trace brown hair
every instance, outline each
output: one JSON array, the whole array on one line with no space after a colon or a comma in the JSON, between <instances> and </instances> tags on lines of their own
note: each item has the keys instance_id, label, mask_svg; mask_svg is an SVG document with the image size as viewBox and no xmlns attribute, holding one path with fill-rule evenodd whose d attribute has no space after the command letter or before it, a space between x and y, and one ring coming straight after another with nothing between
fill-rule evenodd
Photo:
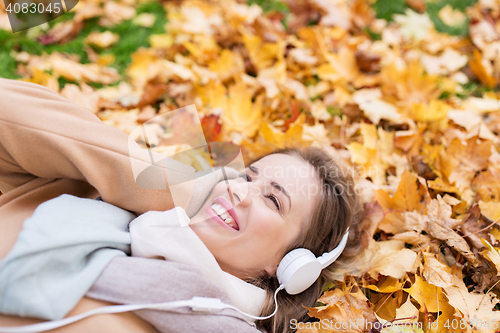
<instances>
[{"instance_id":1,"label":"brown hair","mask_svg":"<svg viewBox=\"0 0 500 333\"><path fill-rule=\"evenodd\" d=\"M359 222L359 207L358 198L355 192L353 177L347 168L340 162L318 147L306 147L304 148L288 148L276 150L270 154L280 153L298 157L305 161L314 167L315 171L321 182L322 190L317 205L314 210L308 228L296 242L290 246L287 252L297 248L305 248L311 250L314 255L319 256L326 252L330 251L338 245L347 228L350 227L348 242L340 258L351 257L357 254L360 250L359 234L356 227ZM294 319L301 323L308 319L307 310L304 306L314 307L328 280L330 267L322 271L320 276L313 285L303 292L296 295L290 295L283 291L278 293L277 301L279 306L276 315L269 319L262 321L257 321L257 326L264 329L270 333L290 332L290 321ZM276 277L267 276L248 281L266 290L267 294L266 303L260 316L270 315L274 310L274 291L280 286Z\"/></svg>"}]
</instances>

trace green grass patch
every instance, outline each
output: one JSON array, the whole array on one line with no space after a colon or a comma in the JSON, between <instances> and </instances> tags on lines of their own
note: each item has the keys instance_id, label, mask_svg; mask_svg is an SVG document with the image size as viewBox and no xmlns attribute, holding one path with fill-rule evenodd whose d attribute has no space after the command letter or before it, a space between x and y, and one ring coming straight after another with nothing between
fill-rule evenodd
<instances>
[{"instance_id":1,"label":"green grass patch","mask_svg":"<svg viewBox=\"0 0 500 333\"><path fill-rule=\"evenodd\" d=\"M477 82L472 81L461 85L464 90L462 93L457 94L457 97L464 99L470 96L478 97L482 97L485 93L491 91L491 89Z\"/></svg>"},{"instance_id":2,"label":"green grass patch","mask_svg":"<svg viewBox=\"0 0 500 333\"><path fill-rule=\"evenodd\" d=\"M131 61L131 54L135 52L139 47L149 47L149 36L152 34L160 34L165 32L165 25L167 22L166 13L162 5L157 2L148 2L136 8L137 14L144 13L151 13L156 16L156 20L153 26L150 28L138 26L132 23L132 20L126 20L119 24L109 28L103 27L98 25L99 18L93 18L84 22L84 26L76 38L64 44L42 45L28 35L28 31L24 31L14 34L8 31L0 30L0 44L2 47L0 50L0 77L15 79L21 77L16 72L16 61L10 56L10 50L14 50L19 52L24 51L35 55L50 54L55 51L63 53L74 54L79 55L81 64L90 63L87 54L84 50L85 45L84 40L91 32L95 31L102 32L108 30L119 35L120 39L117 43L106 49L93 49L99 54L107 54L111 53L115 55L115 62L109 66L114 67L122 75ZM74 13L68 13L49 22L49 26L52 27L58 23L73 19ZM59 82L61 86L68 81L61 78ZM90 84L93 86L102 86L98 84Z\"/></svg>"},{"instance_id":3,"label":"green grass patch","mask_svg":"<svg viewBox=\"0 0 500 333\"><path fill-rule=\"evenodd\" d=\"M278 0L248 0L247 3L250 6L254 4L258 5L262 8L264 13L275 11L285 13L289 13L290 11L287 5L284 3Z\"/></svg>"},{"instance_id":4,"label":"green grass patch","mask_svg":"<svg viewBox=\"0 0 500 333\"><path fill-rule=\"evenodd\" d=\"M440 0L433 2L427 2L427 7L426 11L429 15L429 16L438 32L446 33L450 35L457 36L467 36L469 32L469 18L467 17L462 24L450 26L445 24L438 16L439 11L448 4L454 9L458 10L465 13L467 7L474 5L478 0Z\"/></svg>"},{"instance_id":5,"label":"green grass patch","mask_svg":"<svg viewBox=\"0 0 500 333\"><path fill-rule=\"evenodd\" d=\"M384 19L388 21L393 21L393 14L404 14L406 9L409 8L404 0L378 0L374 3L373 8L376 13L376 17L380 19Z\"/></svg>"},{"instance_id":6,"label":"green grass patch","mask_svg":"<svg viewBox=\"0 0 500 333\"><path fill-rule=\"evenodd\" d=\"M448 4L453 8L465 13L466 8L475 4L478 0L436 0L434 1L426 1L426 11L438 32L446 33L450 35L459 36L468 36L469 19L468 18L461 24L454 26L447 26L438 16L439 11ZM411 8L406 4L405 0L377 0L373 6L376 13L376 17L380 19L384 19L392 22L394 14L405 14L406 9Z\"/></svg>"}]
</instances>

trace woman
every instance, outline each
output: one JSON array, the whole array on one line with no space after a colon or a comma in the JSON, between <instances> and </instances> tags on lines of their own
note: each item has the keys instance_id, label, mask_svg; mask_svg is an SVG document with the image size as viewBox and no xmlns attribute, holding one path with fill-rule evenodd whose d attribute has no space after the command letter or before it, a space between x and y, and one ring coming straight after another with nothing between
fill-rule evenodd
<instances>
[{"instance_id":1,"label":"woman","mask_svg":"<svg viewBox=\"0 0 500 333\"><path fill-rule=\"evenodd\" d=\"M23 82L0 79L0 190L5 194L0 197L0 245L0 259L6 255L14 243L25 219L30 216L39 204L64 193L84 198L95 198L100 195L104 201L139 214L151 210L163 211L174 208L173 193L176 199L175 205L186 207L192 192L192 184L186 183L162 190L144 190L135 186L128 158L127 136L118 130L102 124L98 118L61 97L47 88ZM284 254L296 247L307 247L317 256L334 248L349 225L355 231L357 204L351 177L323 152L317 149L278 151L251 164L241 178L229 181L229 187L223 182L218 183L190 224L193 230L208 248L224 271L266 289L269 297L261 314L266 315L273 311L272 294L277 287L276 268ZM300 305L313 306L320 294L328 273L325 269L313 286L299 295L278 294L280 310L276 316L257 324L271 332L287 331L290 319L305 320L306 310ZM131 314L107 315L90 318L58 331L97 330L147 331L152 328ZM232 205L235 215L234 221L213 216L223 201ZM84 298L69 315L107 304ZM355 233L351 232L345 253L350 255L356 251ZM169 175L190 172L173 165L166 165ZM291 172L304 170L303 177L294 177ZM284 165L288 167L289 173L283 172ZM249 185L244 186L243 179L248 181Z\"/></svg>"}]
</instances>

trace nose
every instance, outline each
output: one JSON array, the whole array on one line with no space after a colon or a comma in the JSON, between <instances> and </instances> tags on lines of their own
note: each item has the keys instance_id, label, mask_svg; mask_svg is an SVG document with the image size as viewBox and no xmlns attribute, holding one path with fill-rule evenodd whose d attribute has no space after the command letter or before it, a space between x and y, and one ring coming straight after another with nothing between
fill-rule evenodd
<instances>
[{"instance_id":1,"label":"nose","mask_svg":"<svg viewBox=\"0 0 500 333\"><path fill-rule=\"evenodd\" d=\"M252 201L251 195L250 194L249 183L242 181L235 181L230 183L227 187L228 192L234 208L234 206L239 205L243 207L246 207L250 205Z\"/></svg>"}]
</instances>

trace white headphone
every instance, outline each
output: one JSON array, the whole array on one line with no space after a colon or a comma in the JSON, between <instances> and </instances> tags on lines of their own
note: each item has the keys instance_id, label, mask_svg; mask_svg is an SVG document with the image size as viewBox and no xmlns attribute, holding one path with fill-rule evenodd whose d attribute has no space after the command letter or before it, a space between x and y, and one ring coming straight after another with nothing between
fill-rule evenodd
<instances>
[{"instance_id":1,"label":"white headphone","mask_svg":"<svg viewBox=\"0 0 500 333\"><path fill-rule=\"evenodd\" d=\"M293 250L284 256L279 265L277 271L277 277L280 284L284 287L288 294L294 295L302 292L311 286L319 276L322 270L331 264L340 256L346 245L348 237L349 228L348 228L338 246L330 252L326 252L321 256L317 258L314 255L310 250L304 248L300 248Z\"/></svg>"}]
</instances>

